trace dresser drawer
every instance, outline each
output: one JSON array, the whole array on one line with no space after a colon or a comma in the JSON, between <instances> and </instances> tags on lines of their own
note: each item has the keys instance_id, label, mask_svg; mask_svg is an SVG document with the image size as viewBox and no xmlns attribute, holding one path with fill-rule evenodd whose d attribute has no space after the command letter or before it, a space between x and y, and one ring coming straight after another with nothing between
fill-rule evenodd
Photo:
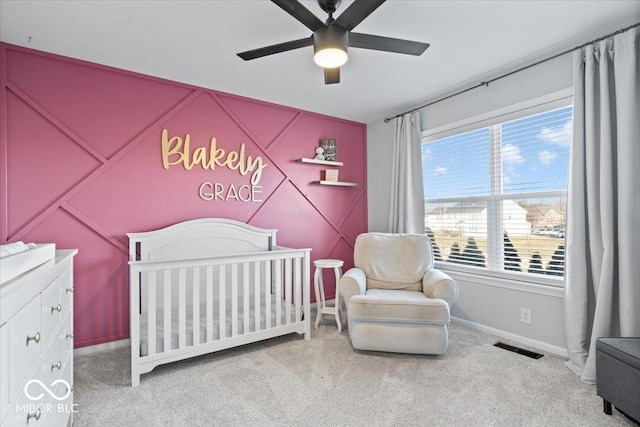
<instances>
[{"instance_id":1,"label":"dresser drawer","mask_svg":"<svg viewBox=\"0 0 640 427\"><path fill-rule=\"evenodd\" d=\"M73 294L74 290L73 281L73 270L71 266L64 271L60 277L61 303L63 307L63 315L65 311L71 309L73 305Z\"/></svg>"},{"instance_id":2,"label":"dresser drawer","mask_svg":"<svg viewBox=\"0 0 640 427\"><path fill-rule=\"evenodd\" d=\"M63 313L66 311L61 302L61 281L59 277L42 292L42 312L41 316L42 320L42 328L43 348L46 348L53 337L53 334L60 324L63 318Z\"/></svg>"},{"instance_id":3,"label":"dresser drawer","mask_svg":"<svg viewBox=\"0 0 640 427\"><path fill-rule=\"evenodd\" d=\"M9 409L8 414L2 425L4 427L37 427L49 425L47 420L50 416L54 406L53 400L49 394L43 390L39 383L33 383L28 388L31 397L39 397L42 393L42 397L38 399L33 399L29 397L24 393L20 393L19 397Z\"/></svg>"},{"instance_id":4,"label":"dresser drawer","mask_svg":"<svg viewBox=\"0 0 640 427\"><path fill-rule=\"evenodd\" d=\"M55 385L54 391L56 398L52 401L53 405L50 413L46 422L47 426L67 426L70 417L73 411L78 409L73 408L72 368L72 355L70 354L68 359L65 363L66 368L62 373L61 381Z\"/></svg>"},{"instance_id":5,"label":"dresser drawer","mask_svg":"<svg viewBox=\"0 0 640 427\"><path fill-rule=\"evenodd\" d=\"M9 394L13 397L29 372L31 371L40 354L42 347L41 310L41 296L40 294L34 298L9 320L10 348L11 352L9 360Z\"/></svg>"},{"instance_id":6,"label":"dresser drawer","mask_svg":"<svg viewBox=\"0 0 640 427\"><path fill-rule=\"evenodd\" d=\"M61 327L57 330L50 346L42 357L40 365L40 371L39 375L46 384L50 384L61 377L62 372L64 372L72 356L73 344L71 321L72 317L71 313L67 313Z\"/></svg>"}]
</instances>

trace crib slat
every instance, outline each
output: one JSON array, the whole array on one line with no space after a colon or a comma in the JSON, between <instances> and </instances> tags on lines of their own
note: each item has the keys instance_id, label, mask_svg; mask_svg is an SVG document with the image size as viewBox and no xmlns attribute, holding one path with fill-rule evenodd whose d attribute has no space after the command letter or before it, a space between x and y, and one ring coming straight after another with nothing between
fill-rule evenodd
<instances>
[{"instance_id":1,"label":"crib slat","mask_svg":"<svg viewBox=\"0 0 640 427\"><path fill-rule=\"evenodd\" d=\"M192 320L193 325L192 326L193 335L192 340L194 346L200 344L200 269L197 267L193 267L193 286L192 291L193 295Z\"/></svg>"},{"instance_id":2,"label":"crib slat","mask_svg":"<svg viewBox=\"0 0 640 427\"><path fill-rule=\"evenodd\" d=\"M234 263L235 264L231 264L232 282L231 280L232 295L231 299L232 311L232 320L231 318L232 326L232 337L237 336L238 332L238 305L237 307L238 299L238 265Z\"/></svg>"},{"instance_id":3,"label":"crib slat","mask_svg":"<svg viewBox=\"0 0 640 427\"><path fill-rule=\"evenodd\" d=\"M225 265L219 265L219 279L218 283L219 293L219 339L224 339L226 336L226 297L225 293L226 287L226 269Z\"/></svg>"},{"instance_id":4,"label":"crib slat","mask_svg":"<svg viewBox=\"0 0 640 427\"><path fill-rule=\"evenodd\" d=\"M256 261L254 264L254 306L255 312L254 314L255 318L255 322L254 331L257 332L260 330L260 321L261 317L260 302L260 292L261 294L260 285L260 262Z\"/></svg>"},{"instance_id":5,"label":"crib slat","mask_svg":"<svg viewBox=\"0 0 640 427\"><path fill-rule=\"evenodd\" d=\"M275 260L275 293L276 315L276 326L281 326L282 322L281 314L282 290L282 267L281 260Z\"/></svg>"},{"instance_id":6,"label":"crib slat","mask_svg":"<svg viewBox=\"0 0 640 427\"><path fill-rule=\"evenodd\" d=\"M171 270L164 270L164 309L163 313L164 325L164 351L167 352L171 351L171 329L172 325L171 312Z\"/></svg>"},{"instance_id":7,"label":"crib slat","mask_svg":"<svg viewBox=\"0 0 640 427\"><path fill-rule=\"evenodd\" d=\"M301 319L301 300L302 278L301 268L302 266L302 258L298 258L294 260L295 265L294 284L294 293L295 315L295 322L299 322Z\"/></svg>"},{"instance_id":8,"label":"crib slat","mask_svg":"<svg viewBox=\"0 0 640 427\"><path fill-rule=\"evenodd\" d=\"M310 306L310 287L309 289L310 281L310 251L305 251L303 257L303 275L302 279L303 295L304 325L305 333L304 337L305 341L309 341L311 337Z\"/></svg>"},{"instance_id":9,"label":"crib slat","mask_svg":"<svg viewBox=\"0 0 640 427\"><path fill-rule=\"evenodd\" d=\"M291 315L292 283L292 258L286 258L285 261L285 306L286 320L286 324L291 324Z\"/></svg>"},{"instance_id":10,"label":"crib slat","mask_svg":"<svg viewBox=\"0 0 640 427\"><path fill-rule=\"evenodd\" d=\"M249 290L249 263L244 261L243 266L243 334L248 334L250 331L250 322L249 301L250 297Z\"/></svg>"},{"instance_id":11,"label":"crib slat","mask_svg":"<svg viewBox=\"0 0 640 427\"><path fill-rule=\"evenodd\" d=\"M186 345L186 289L186 273L184 268L179 268L179 277L178 284L179 288L178 299L178 312L179 316L178 323L179 327L178 330L178 334L179 348L184 348Z\"/></svg>"},{"instance_id":12,"label":"crib slat","mask_svg":"<svg viewBox=\"0 0 640 427\"><path fill-rule=\"evenodd\" d=\"M207 266L206 271L206 302L207 342L213 341L213 266Z\"/></svg>"},{"instance_id":13,"label":"crib slat","mask_svg":"<svg viewBox=\"0 0 640 427\"><path fill-rule=\"evenodd\" d=\"M271 328L272 307L271 306L272 279L271 274L271 261L265 261L265 276L264 280L265 286L265 311L266 315L265 322L265 328L267 329Z\"/></svg>"},{"instance_id":14,"label":"crib slat","mask_svg":"<svg viewBox=\"0 0 640 427\"><path fill-rule=\"evenodd\" d=\"M147 354L152 355L156 353L156 280L156 271L149 271L147 281L148 286L147 295L147 338L148 347Z\"/></svg>"},{"instance_id":15,"label":"crib slat","mask_svg":"<svg viewBox=\"0 0 640 427\"><path fill-rule=\"evenodd\" d=\"M140 322L141 282L142 274L136 266L130 264L129 273L130 292L129 296L130 300L130 327L131 349L131 381L132 387L138 386L140 381L140 364L141 356L140 345L141 335ZM135 246L130 249L130 259L135 261Z\"/></svg>"}]
</instances>

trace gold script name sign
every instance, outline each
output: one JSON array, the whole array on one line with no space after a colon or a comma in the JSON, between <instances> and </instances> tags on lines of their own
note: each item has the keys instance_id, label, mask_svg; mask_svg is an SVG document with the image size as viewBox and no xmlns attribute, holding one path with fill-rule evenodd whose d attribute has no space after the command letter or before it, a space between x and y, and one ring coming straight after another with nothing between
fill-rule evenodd
<instances>
[{"instance_id":1,"label":"gold script name sign","mask_svg":"<svg viewBox=\"0 0 640 427\"><path fill-rule=\"evenodd\" d=\"M190 135L186 134L184 139L178 136L169 136L167 129L162 130L162 160L164 169L168 170L171 166L181 164L186 170L190 170L195 166L199 165L202 169L215 171L216 167L222 167L237 171L244 176L251 172L250 185L242 185L238 189L232 184L225 188L224 184L204 182L199 188L199 195L204 200L233 200L246 202L250 201L261 202L255 196L261 193L262 187L258 185L261 178L263 169L268 166L260 156L245 155L245 143L241 143L239 151L227 151L218 147L216 137L212 138L208 147L198 147L191 152L190 147Z\"/></svg>"}]
</instances>

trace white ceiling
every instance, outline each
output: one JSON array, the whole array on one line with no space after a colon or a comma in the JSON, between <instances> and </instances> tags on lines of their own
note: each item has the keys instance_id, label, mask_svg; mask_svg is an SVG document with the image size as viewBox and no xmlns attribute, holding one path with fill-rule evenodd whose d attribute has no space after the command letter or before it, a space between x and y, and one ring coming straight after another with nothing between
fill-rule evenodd
<instances>
[{"instance_id":1,"label":"white ceiling","mask_svg":"<svg viewBox=\"0 0 640 427\"><path fill-rule=\"evenodd\" d=\"M640 20L640 0L614 0L596 1L564 0L430 1L388 0L355 29L359 32L427 42L432 46L420 57L351 48L348 62L342 69L340 85L324 85L322 69L312 63L313 48L309 47L246 62L235 55L239 52L308 36L310 31L277 6L266 0L162 1L143 0L113 1L0 0L0 40L6 42L173 80L366 123L394 114L480 76L547 53L573 46ZM302 1L304 5L324 21L326 17L315 1ZM336 16L352 2L343 1Z\"/></svg>"}]
</instances>

